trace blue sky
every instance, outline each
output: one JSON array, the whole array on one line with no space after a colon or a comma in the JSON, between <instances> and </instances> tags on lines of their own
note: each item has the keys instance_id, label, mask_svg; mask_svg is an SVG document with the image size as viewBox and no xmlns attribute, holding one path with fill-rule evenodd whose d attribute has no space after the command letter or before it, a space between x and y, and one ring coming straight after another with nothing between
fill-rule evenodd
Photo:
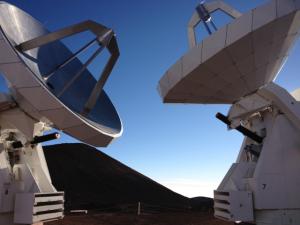
<instances>
[{"instance_id":1,"label":"blue sky","mask_svg":"<svg viewBox=\"0 0 300 225\"><path fill-rule=\"evenodd\" d=\"M108 0L99 1L95 0L46 0L42 1L30 0L15 0L10 2L30 13L51 30L55 30L88 19L94 20L114 29L117 35L121 56L105 88L119 112L124 125L124 135L102 151L142 173L182 194L189 196L212 196L213 190L221 180L230 166L236 159L243 136L235 131L228 132L225 126L213 117L218 112L227 113L228 106L220 105L203 105L163 104L156 89L158 81L167 69L188 50L186 27L188 21L199 1L195 0L154 0L150 1L142 0L130 0L126 1ZM290 58L278 78L276 82L290 91L300 87L300 79L298 75L297 60L300 50L300 44L297 43L291 54ZM242 12L245 12L265 2L261 0L242 1L232 0L227 0L227 2ZM225 16L216 15L215 23L220 26L229 21ZM63 134L59 142L75 142L75 140ZM75 46L79 43L78 39L68 42L69 46ZM199 30L198 35L205 37L203 33Z\"/></svg>"}]
</instances>

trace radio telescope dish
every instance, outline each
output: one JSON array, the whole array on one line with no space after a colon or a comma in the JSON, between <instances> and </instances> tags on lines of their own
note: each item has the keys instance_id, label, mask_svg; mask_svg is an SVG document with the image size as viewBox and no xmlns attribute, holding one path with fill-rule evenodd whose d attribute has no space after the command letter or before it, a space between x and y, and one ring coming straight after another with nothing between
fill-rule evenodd
<instances>
[{"instance_id":1,"label":"radio telescope dish","mask_svg":"<svg viewBox=\"0 0 300 225\"><path fill-rule=\"evenodd\" d=\"M159 89L164 102L169 103L232 104L227 115L218 112L215 117L226 124L227 128L236 130L245 136L237 158L228 171L219 186L214 192L214 217L237 224L254 224L261 225L272 224L285 225L287 220L291 224L298 225L300 216L299 174L300 144L299 140L300 132L300 88L291 93L273 82L287 58L290 49L299 35L300 27L300 0L270 0L269 2L242 15L221 1L200 4L196 9L188 26L189 42L191 47L190 51L174 64L160 80ZM233 22L218 30L212 21L210 14L216 10L221 10L235 18ZM194 28L200 21L204 22L206 30L211 35L200 43L196 44Z\"/></svg>"},{"instance_id":2,"label":"radio telescope dish","mask_svg":"<svg viewBox=\"0 0 300 225\"><path fill-rule=\"evenodd\" d=\"M286 60L290 50L298 36L300 27L298 10L294 1L272 1L271 2L239 16L231 23L221 28L199 43L195 44L193 29L201 20L203 14L194 14L188 26L189 38L191 49L184 55L172 66L167 71L161 79L158 87L162 98L165 103L193 103L216 104L230 104L251 93L266 84L273 81L276 77ZM205 4L205 10L212 12L219 8L220 10L225 11L234 17L240 14L220 1L214 2Z\"/></svg>"},{"instance_id":3,"label":"radio telescope dish","mask_svg":"<svg viewBox=\"0 0 300 225\"><path fill-rule=\"evenodd\" d=\"M119 137L122 132L122 124L115 108L106 93L102 89L119 55L118 47L113 30L92 21L86 21L52 33L47 30L42 24L20 9L5 2L0 2L0 70L7 80L14 97L20 108L39 121L47 121L54 127L82 141L95 146L106 146L115 138ZM90 31L95 35L95 39L90 42L74 54L59 40L84 31ZM105 47L111 55L98 81L88 70L88 66ZM76 56L94 43L99 45L99 49L83 64Z\"/></svg>"},{"instance_id":4,"label":"radio telescope dish","mask_svg":"<svg viewBox=\"0 0 300 225\"><path fill-rule=\"evenodd\" d=\"M0 165L0 189L2 197L0 199L0 224L38 224L63 218L64 214L64 192L59 191L52 185L51 178L47 165L41 143L59 138L60 133L43 134L47 131L56 128L88 144L96 146L106 146L114 139L120 136L122 132L122 124L117 112L103 88L119 56L118 45L113 31L105 26L92 21L85 21L51 33L36 20L20 9L5 2L0 2L0 72L6 79L9 89L9 93L0 93ZM74 53L69 50L60 40L85 31L89 31L96 37ZM87 69L105 47L111 55L97 81ZM86 62L82 62L76 57L94 44L98 47Z\"/></svg>"}]
</instances>

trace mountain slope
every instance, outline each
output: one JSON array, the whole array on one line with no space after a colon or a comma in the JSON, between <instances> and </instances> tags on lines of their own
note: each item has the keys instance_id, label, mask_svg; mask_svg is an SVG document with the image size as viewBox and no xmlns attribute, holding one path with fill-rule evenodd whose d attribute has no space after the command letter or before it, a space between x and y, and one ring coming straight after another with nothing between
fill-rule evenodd
<instances>
[{"instance_id":1,"label":"mountain slope","mask_svg":"<svg viewBox=\"0 0 300 225\"><path fill-rule=\"evenodd\" d=\"M163 206L185 208L189 206L189 199L172 191L105 154L90 146L83 144L58 144L60 145L45 146L44 149L45 156L47 161L53 184L58 190L65 191L66 203L66 209L91 208L99 208L109 206L127 204L131 204L139 202Z\"/></svg>"}]
</instances>

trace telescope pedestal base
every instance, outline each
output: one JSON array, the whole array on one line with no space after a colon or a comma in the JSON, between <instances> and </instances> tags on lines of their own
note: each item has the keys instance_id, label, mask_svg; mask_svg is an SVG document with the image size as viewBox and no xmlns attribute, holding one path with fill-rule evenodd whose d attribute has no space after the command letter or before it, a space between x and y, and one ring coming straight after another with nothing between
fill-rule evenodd
<instances>
[{"instance_id":1,"label":"telescope pedestal base","mask_svg":"<svg viewBox=\"0 0 300 225\"><path fill-rule=\"evenodd\" d=\"M291 210L285 209L287 210L266 210L256 211L255 215L256 217L256 225L299 225L300 223L300 209Z\"/></svg>"},{"instance_id":2,"label":"telescope pedestal base","mask_svg":"<svg viewBox=\"0 0 300 225\"><path fill-rule=\"evenodd\" d=\"M21 224L26 225L39 224L54 220L62 219L64 207L64 192L58 192L52 184L46 161L42 147L39 143L34 143L34 141L39 142L44 137L43 133L51 129L45 123L35 121L17 107L8 110L0 111L0 123L1 127L0 138L0 225L17 225Z\"/></svg>"},{"instance_id":3,"label":"telescope pedestal base","mask_svg":"<svg viewBox=\"0 0 300 225\"><path fill-rule=\"evenodd\" d=\"M13 222L13 217L14 217L13 213L9 213L11 214L0 214L0 225L25 225L23 224L17 224ZM39 222L41 223L27 224L28 225L44 225L44 223L43 223Z\"/></svg>"}]
</instances>

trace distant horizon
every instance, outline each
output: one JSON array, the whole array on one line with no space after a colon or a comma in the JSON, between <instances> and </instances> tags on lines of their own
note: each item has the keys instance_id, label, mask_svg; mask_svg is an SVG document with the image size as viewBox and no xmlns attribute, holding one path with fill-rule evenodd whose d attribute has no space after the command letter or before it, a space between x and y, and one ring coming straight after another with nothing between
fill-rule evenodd
<instances>
[{"instance_id":1,"label":"distant horizon","mask_svg":"<svg viewBox=\"0 0 300 225\"><path fill-rule=\"evenodd\" d=\"M187 24L200 0L179 1L165 0L143 1L133 0L129 2L122 2L115 0L98 1L94 0L62 1L57 0L33 1L8 0L13 4L27 12L37 19L48 28L53 31L85 20L90 19L112 28L116 34L121 54L119 59L104 89L108 93L120 116L124 127L123 135L106 148L97 148L104 153L172 190L186 197L213 197L213 190L216 189L230 167L235 161L244 137L236 131L228 132L225 125L213 117L218 111L226 115L230 105L163 104L157 90L158 82L167 69L171 67L180 57L188 51ZM275 82L290 92L300 88L299 68L297 60L300 50L300 44L299 39L291 52L289 58ZM264 0L242 1L226 0L227 3L244 13L268 1ZM87 37L81 35L79 39L65 40L65 44L73 50L79 47L81 43L89 41ZM73 138L60 132L62 137L58 140L52 141L46 144L79 143ZM215 14L214 21L219 28L232 20L221 14ZM197 30L197 36L202 39L208 36L201 25ZM99 74L100 64L92 65L90 69L93 74ZM1 86L2 91L8 91L2 79Z\"/></svg>"},{"instance_id":2,"label":"distant horizon","mask_svg":"<svg viewBox=\"0 0 300 225\"><path fill-rule=\"evenodd\" d=\"M159 184L163 186L176 193L188 198L201 197L206 197L208 196L188 196L181 193L185 191L185 183L188 187L193 186L195 187L193 188L197 188L200 186L204 188L206 188L210 186L212 184L207 184L199 182L195 182L194 180L179 180L167 181L164 184L157 181L152 178L147 176L135 169L110 156L106 153L92 146L91 146L99 151L112 159L137 172L138 173L139 173ZM63 143L47 144L47 141L45 145L42 146L52 146L68 144L84 144L88 146L90 146L86 144L81 142L67 143ZM208 197L210 198L212 198L213 197Z\"/></svg>"}]
</instances>

